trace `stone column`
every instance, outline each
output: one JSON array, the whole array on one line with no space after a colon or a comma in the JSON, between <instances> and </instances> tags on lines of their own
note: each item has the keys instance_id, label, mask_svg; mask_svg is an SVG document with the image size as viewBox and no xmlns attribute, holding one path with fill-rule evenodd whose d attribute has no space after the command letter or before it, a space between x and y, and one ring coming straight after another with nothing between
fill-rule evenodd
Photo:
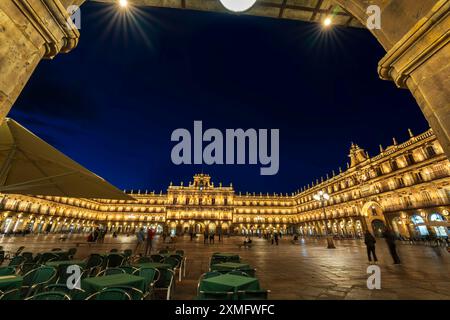
<instances>
[{"instance_id":1,"label":"stone column","mask_svg":"<svg viewBox=\"0 0 450 320\"><path fill-rule=\"evenodd\" d=\"M43 58L52 58L60 52L68 52L76 46L79 38L79 33L75 26L70 19L66 10L59 0L1 0L0 6L0 123L3 121L39 62Z\"/></svg>"},{"instance_id":2,"label":"stone column","mask_svg":"<svg viewBox=\"0 0 450 320\"><path fill-rule=\"evenodd\" d=\"M440 0L427 15L420 20L387 54L379 63L378 71L381 78L387 80L393 80L399 88L408 88L414 96L448 157L450 157L450 38L450 0Z\"/></svg>"}]
</instances>

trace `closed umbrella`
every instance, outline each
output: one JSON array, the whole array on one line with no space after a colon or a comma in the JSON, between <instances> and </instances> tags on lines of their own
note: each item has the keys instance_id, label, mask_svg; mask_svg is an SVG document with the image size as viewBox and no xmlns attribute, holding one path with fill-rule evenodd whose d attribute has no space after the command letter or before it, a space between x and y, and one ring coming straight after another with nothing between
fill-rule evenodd
<instances>
[{"instance_id":1,"label":"closed umbrella","mask_svg":"<svg viewBox=\"0 0 450 320\"><path fill-rule=\"evenodd\" d=\"M17 194L59 196L83 198L112 199L132 200L134 199L95 174L88 170L65 155L23 127L13 119L6 118L0 126L0 192Z\"/></svg>"}]
</instances>

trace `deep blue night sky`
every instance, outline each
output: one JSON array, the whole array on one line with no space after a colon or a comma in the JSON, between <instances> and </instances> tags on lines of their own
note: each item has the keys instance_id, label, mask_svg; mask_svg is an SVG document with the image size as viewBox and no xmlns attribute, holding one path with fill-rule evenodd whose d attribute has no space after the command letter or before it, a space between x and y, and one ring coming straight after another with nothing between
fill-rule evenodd
<instances>
[{"instance_id":1,"label":"deep blue night sky","mask_svg":"<svg viewBox=\"0 0 450 320\"><path fill-rule=\"evenodd\" d=\"M170 181L187 183L195 172L210 173L216 183L233 184L237 191L274 192L292 192L321 176L346 165L350 142L354 141L373 155L378 154L378 144L391 145L393 135L400 142L407 139L407 127L417 133L426 130L428 125L409 91L397 89L393 83L380 80L376 71L378 62L384 55L383 49L366 30L337 28L322 33L319 26L301 22L246 16L151 8L140 9L134 24L115 21L105 12L112 9L110 5L88 3L82 7L82 24L80 44L72 53L58 55L54 60L41 62L9 115L42 138L86 167L122 189L165 190ZM170 141L171 132L177 128L188 128L192 133L194 120L202 120L204 128L269 128L280 128L280 170L276 176L259 176L259 165L209 166L173 165L170 159L170 152L175 143Z\"/></svg>"}]
</instances>

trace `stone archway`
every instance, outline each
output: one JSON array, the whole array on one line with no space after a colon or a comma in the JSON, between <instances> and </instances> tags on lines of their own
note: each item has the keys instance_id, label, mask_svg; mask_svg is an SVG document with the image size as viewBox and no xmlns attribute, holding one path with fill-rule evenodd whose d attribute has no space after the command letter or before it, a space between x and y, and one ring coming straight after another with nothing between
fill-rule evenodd
<instances>
[{"instance_id":1,"label":"stone archway","mask_svg":"<svg viewBox=\"0 0 450 320\"><path fill-rule=\"evenodd\" d=\"M372 201L367 201L363 206L361 210L362 219L364 219L363 223L368 230L373 234L379 236L379 228L383 232L385 228L388 228L388 225L384 215L383 210L381 206L378 202ZM382 229L380 223L373 223L379 220L384 226Z\"/></svg>"},{"instance_id":2,"label":"stone archway","mask_svg":"<svg viewBox=\"0 0 450 320\"><path fill-rule=\"evenodd\" d=\"M450 17L450 0L332 0L338 5L366 26L368 5L377 5L381 9L382 23L381 29L371 31L388 53L379 63L378 72L381 78L394 81L398 87L409 89L416 99L422 111L436 135L446 154L450 157L450 89L450 47L449 43ZM4 119L39 62L43 58L52 58L60 52L68 52L77 46L80 34L71 21L66 9L72 4L81 5L85 0L37 0L32 2L10 1L0 1L0 75L0 123ZM172 2L164 2L144 0L134 0L133 4L174 7ZM217 6L211 6L211 0L207 1L203 10L216 10ZM100 0L104 2L114 2L114 0ZM302 0L295 0L301 4Z\"/></svg>"}]
</instances>

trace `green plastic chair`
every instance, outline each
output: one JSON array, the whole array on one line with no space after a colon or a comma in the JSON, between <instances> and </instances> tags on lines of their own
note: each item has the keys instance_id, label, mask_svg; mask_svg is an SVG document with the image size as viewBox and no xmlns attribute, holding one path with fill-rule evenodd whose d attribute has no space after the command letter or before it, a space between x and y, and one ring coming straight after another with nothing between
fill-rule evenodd
<instances>
[{"instance_id":1,"label":"green plastic chair","mask_svg":"<svg viewBox=\"0 0 450 320\"><path fill-rule=\"evenodd\" d=\"M20 255L25 248L25 246L21 246L15 251L17 252L13 253L12 258Z\"/></svg>"},{"instance_id":2,"label":"green plastic chair","mask_svg":"<svg viewBox=\"0 0 450 320\"><path fill-rule=\"evenodd\" d=\"M238 270L232 270L234 271L227 272L227 274L236 275L240 276L249 277L249 275L245 272Z\"/></svg>"},{"instance_id":3,"label":"green plastic chair","mask_svg":"<svg viewBox=\"0 0 450 320\"><path fill-rule=\"evenodd\" d=\"M152 261L151 257L146 256L142 256L138 258L137 262L138 264L143 263L153 262L153 259Z\"/></svg>"},{"instance_id":4,"label":"green plastic chair","mask_svg":"<svg viewBox=\"0 0 450 320\"><path fill-rule=\"evenodd\" d=\"M125 271L125 273L130 274L132 274L138 269L132 266L122 266L119 268Z\"/></svg>"},{"instance_id":5,"label":"green plastic chair","mask_svg":"<svg viewBox=\"0 0 450 320\"><path fill-rule=\"evenodd\" d=\"M31 263L25 263L20 266L19 274L22 275L24 275L30 271L35 269L41 266L40 264L37 264L33 262L29 262Z\"/></svg>"},{"instance_id":6,"label":"green plastic chair","mask_svg":"<svg viewBox=\"0 0 450 320\"><path fill-rule=\"evenodd\" d=\"M239 300L268 300L268 296L270 292L270 290L244 290L246 291L239 290L241 291L237 291L238 299Z\"/></svg>"},{"instance_id":7,"label":"green plastic chair","mask_svg":"<svg viewBox=\"0 0 450 320\"><path fill-rule=\"evenodd\" d=\"M24 257L20 256L14 256L10 261L8 265L9 266L18 268L19 267L24 263L25 259Z\"/></svg>"},{"instance_id":8,"label":"green plastic chair","mask_svg":"<svg viewBox=\"0 0 450 320\"><path fill-rule=\"evenodd\" d=\"M21 288L21 293L25 298L33 295L39 291L40 289L56 280L57 274L56 269L52 267L44 266L40 267L30 271L23 276L23 284Z\"/></svg>"},{"instance_id":9,"label":"green plastic chair","mask_svg":"<svg viewBox=\"0 0 450 320\"><path fill-rule=\"evenodd\" d=\"M106 288L103 290L95 293L87 297L86 300L132 300L131 296L125 291L121 289L112 289Z\"/></svg>"},{"instance_id":10,"label":"green plastic chair","mask_svg":"<svg viewBox=\"0 0 450 320\"><path fill-rule=\"evenodd\" d=\"M125 257L131 257L133 253L133 250L131 249L125 249L124 252Z\"/></svg>"},{"instance_id":11,"label":"green plastic chair","mask_svg":"<svg viewBox=\"0 0 450 320\"><path fill-rule=\"evenodd\" d=\"M124 274L127 272L124 269L120 268L108 268L98 273L97 276L104 276L118 274Z\"/></svg>"},{"instance_id":12,"label":"green plastic chair","mask_svg":"<svg viewBox=\"0 0 450 320\"><path fill-rule=\"evenodd\" d=\"M20 293L20 289L16 288L4 292L0 292L0 300L21 300Z\"/></svg>"},{"instance_id":13,"label":"green plastic chair","mask_svg":"<svg viewBox=\"0 0 450 320\"><path fill-rule=\"evenodd\" d=\"M234 293L234 292L211 291L200 291L200 294L199 299L202 300L232 300Z\"/></svg>"},{"instance_id":14,"label":"green plastic chair","mask_svg":"<svg viewBox=\"0 0 450 320\"><path fill-rule=\"evenodd\" d=\"M169 252L169 250L167 249L162 249L157 252L160 254L168 254Z\"/></svg>"},{"instance_id":15,"label":"green plastic chair","mask_svg":"<svg viewBox=\"0 0 450 320\"><path fill-rule=\"evenodd\" d=\"M15 267L7 266L5 267L0 267L0 276L3 276L14 275L16 271Z\"/></svg>"},{"instance_id":16,"label":"green plastic chair","mask_svg":"<svg viewBox=\"0 0 450 320\"><path fill-rule=\"evenodd\" d=\"M103 258L100 254L92 253L88 258L86 262L85 269L88 276L91 276L96 274L99 272L103 265Z\"/></svg>"},{"instance_id":17,"label":"green plastic chair","mask_svg":"<svg viewBox=\"0 0 450 320\"><path fill-rule=\"evenodd\" d=\"M56 254L52 252L46 252L42 254L39 260L39 263L43 265L47 263L47 262L60 260L60 257Z\"/></svg>"},{"instance_id":18,"label":"green plastic chair","mask_svg":"<svg viewBox=\"0 0 450 320\"><path fill-rule=\"evenodd\" d=\"M123 262L124 264L125 259L124 255L116 253L110 253L106 258L106 268L113 268L122 266Z\"/></svg>"},{"instance_id":19,"label":"green plastic chair","mask_svg":"<svg viewBox=\"0 0 450 320\"><path fill-rule=\"evenodd\" d=\"M176 250L175 253L183 257L184 257L185 253L185 251L180 249L181 250Z\"/></svg>"},{"instance_id":20,"label":"green plastic chair","mask_svg":"<svg viewBox=\"0 0 450 320\"><path fill-rule=\"evenodd\" d=\"M166 294L166 300L170 300L174 286L174 279L175 275L173 270L169 269L162 269L160 270L161 274L159 278L155 284L154 289L155 292L165 292Z\"/></svg>"},{"instance_id":21,"label":"green plastic chair","mask_svg":"<svg viewBox=\"0 0 450 320\"><path fill-rule=\"evenodd\" d=\"M141 268L136 270L133 274L145 278L145 284L146 282L145 288L144 299L149 298L147 297L152 297L154 293L154 287L157 281L159 280L160 276L160 272L158 269L154 268Z\"/></svg>"},{"instance_id":22,"label":"green plastic chair","mask_svg":"<svg viewBox=\"0 0 450 320\"><path fill-rule=\"evenodd\" d=\"M28 263L33 262L33 253L31 252L24 252L20 255L23 256L25 259L25 263Z\"/></svg>"},{"instance_id":23,"label":"green plastic chair","mask_svg":"<svg viewBox=\"0 0 450 320\"><path fill-rule=\"evenodd\" d=\"M162 261L166 264L167 264L171 265L171 269L173 270L175 274L178 272L178 277L180 282L182 279L181 275L182 276L181 272L182 268L181 269L182 263L182 257L180 261L177 257L173 256L169 256Z\"/></svg>"},{"instance_id":24,"label":"green plastic chair","mask_svg":"<svg viewBox=\"0 0 450 320\"><path fill-rule=\"evenodd\" d=\"M63 292L53 291L51 292L45 292L39 293L25 299L26 300L71 300L70 296Z\"/></svg>"},{"instance_id":25,"label":"green plastic chair","mask_svg":"<svg viewBox=\"0 0 450 320\"><path fill-rule=\"evenodd\" d=\"M129 294L129 295L131 298L131 300L143 300L145 293L140 290L134 287L130 286L120 285L122 286L112 286L107 288L110 289L119 289L124 291Z\"/></svg>"},{"instance_id":26,"label":"green plastic chair","mask_svg":"<svg viewBox=\"0 0 450 320\"><path fill-rule=\"evenodd\" d=\"M66 284L50 284L52 285L48 285L44 288L44 292L54 292L52 291L62 292L68 295L73 300L82 300L86 299L87 295L86 291L82 289L75 288L71 289L68 288Z\"/></svg>"},{"instance_id":27,"label":"green plastic chair","mask_svg":"<svg viewBox=\"0 0 450 320\"><path fill-rule=\"evenodd\" d=\"M171 254L170 257L177 259L179 261L179 265L176 268L179 273L179 281L181 281L181 274L184 267L184 274L185 272L185 262L186 258L179 254Z\"/></svg>"},{"instance_id":28,"label":"green plastic chair","mask_svg":"<svg viewBox=\"0 0 450 320\"><path fill-rule=\"evenodd\" d=\"M245 272L248 276L253 277L255 277L256 273L256 269L254 268L246 268L244 269L236 269L236 271L238 271Z\"/></svg>"},{"instance_id":29,"label":"green plastic chair","mask_svg":"<svg viewBox=\"0 0 450 320\"><path fill-rule=\"evenodd\" d=\"M77 251L77 248L69 248L67 255L68 255L69 260L72 260L74 257Z\"/></svg>"},{"instance_id":30,"label":"green plastic chair","mask_svg":"<svg viewBox=\"0 0 450 320\"><path fill-rule=\"evenodd\" d=\"M149 257L151 258L153 262L156 262L160 263L164 260L164 256L163 256L159 254L154 254Z\"/></svg>"},{"instance_id":31,"label":"green plastic chair","mask_svg":"<svg viewBox=\"0 0 450 320\"><path fill-rule=\"evenodd\" d=\"M171 257L166 257L163 261L163 263L171 265L171 267L172 269L179 268L181 261L178 259L174 257L170 256Z\"/></svg>"}]
</instances>

